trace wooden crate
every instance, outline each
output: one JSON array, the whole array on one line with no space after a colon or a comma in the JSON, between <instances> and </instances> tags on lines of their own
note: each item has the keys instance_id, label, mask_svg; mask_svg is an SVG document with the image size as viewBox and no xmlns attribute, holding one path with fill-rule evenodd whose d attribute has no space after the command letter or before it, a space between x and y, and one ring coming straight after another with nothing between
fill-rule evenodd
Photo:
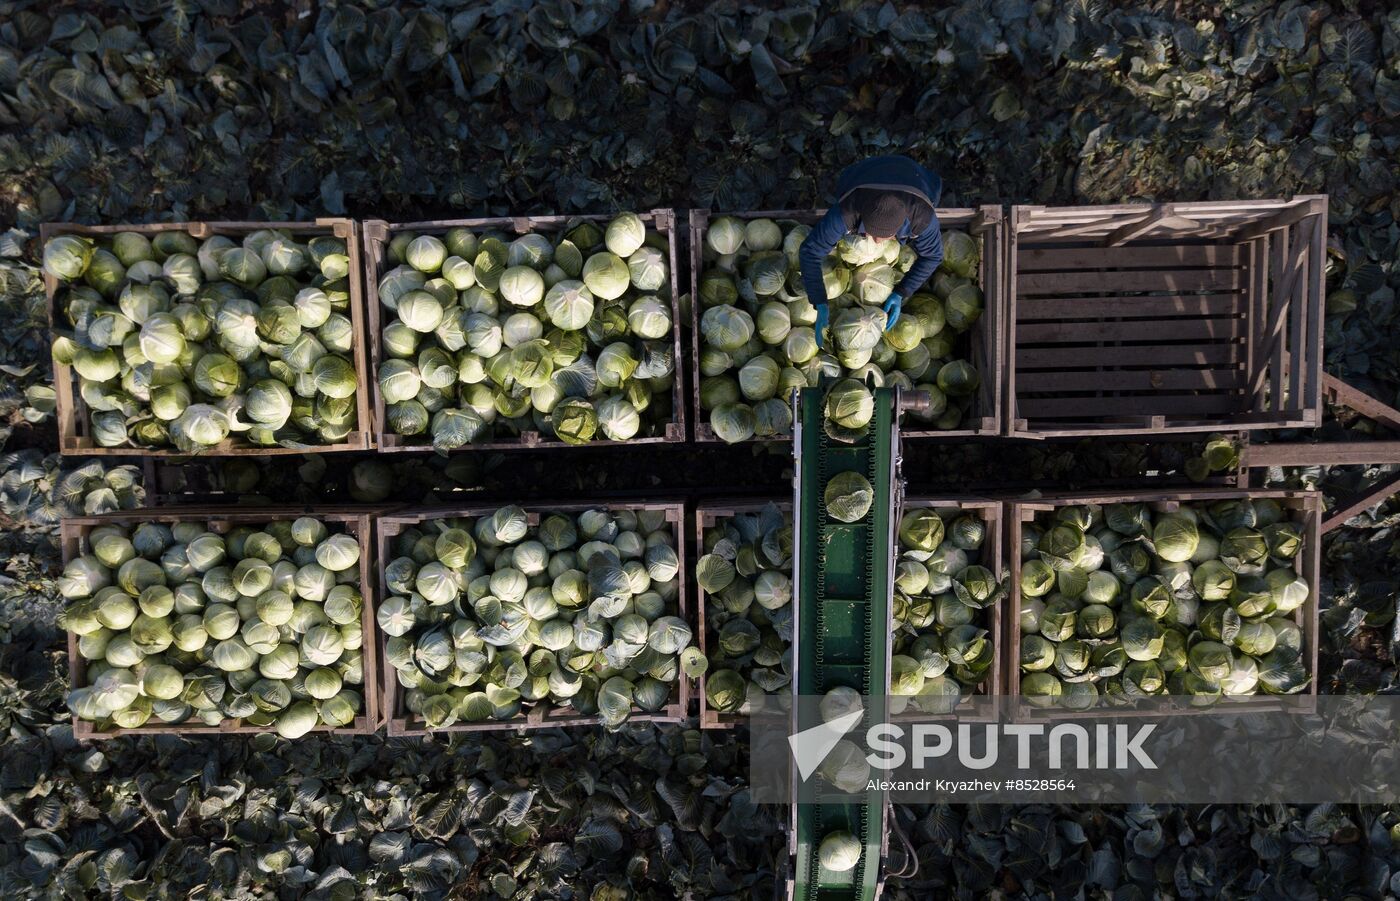
<instances>
[{"instance_id":1,"label":"wooden crate","mask_svg":"<svg viewBox=\"0 0 1400 901\"><path fill-rule=\"evenodd\" d=\"M377 374L383 360L382 343L383 316L378 291L379 280L388 269L388 244L395 233L404 231L440 236L452 228L466 228L474 231L497 230L518 235L561 231L578 222L589 221L606 224L614 215L580 215L576 216L523 216L391 223L381 220L368 220L363 223L364 245L365 301L368 307L369 359L374 433L379 450L387 452L415 451L433 452L432 441L423 435L406 438L388 431L384 402L378 386ZM677 240L674 210L656 209L639 215L644 224L666 236L669 255L673 351L676 370L672 392L672 420L665 424L664 435L634 438L626 441L594 440L582 446L620 446L685 441L686 431L680 331L681 325ZM574 446L538 432L526 431L515 437L504 437L465 446L461 449L505 449Z\"/></svg>"},{"instance_id":2,"label":"wooden crate","mask_svg":"<svg viewBox=\"0 0 1400 901\"><path fill-rule=\"evenodd\" d=\"M792 501L774 499L761 501L721 501L703 504L697 507L695 518L695 557L697 561L704 553L704 534L706 530L737 514L760 512L771 504L791 518ZM710 708L707 700L706 683L707 673L698 680L699 713L701 729L730 728L746 724L749 718L747 714L722 712ZM709 659L709 638L706 617L707 594L696 582L696 612L698 645Z\"/></svg>"},{"instance_id":3,"label":"wooden crate","mask_svg":"<svg viewBox=\"0 0 1400 901\"><path fill-rule=\"evenodd\" d=\"M894 722L920 722L951 718L972 721L993 721L997 719L1004 675L1003 656L1003 608L1009 599L989 609L987 629L994 645L994 658L989 677L974 696L974 706L948 715L936 715L907 711L893 716ZM1004 546L1003 505L1000 501L956 499L925 496L902 498L895 523L910 509L923 507L950 508L976 512L986 523L987 533L981 558L983 564L999 576L1004 575L1006 555ZM774 500L767 501L726 501L703 504L697 507L695 520L696 560L704 553L704 534L706 530L737 514L756 513L773 503L783 513L791 515L792 502ZM698 688L701 727L707 729L725 729L747 724L748 714L718 712L708 706L705 677L701 676ZM706 621L706 593L697 585L697 614L700 648L708 655L709 636ZM892 634L884 646L888 654L892 647Z\"/></svg>"},{"instance_id":4,"label":"wooden crate","mask_svg":"<svg viewBox=\"0 0 1400 901\"><path fill-rule=\"evenodd\" d=\"M907 710L893 716L893 722L927 722L952 720L972 722L997 722L1000 715L1006 655L1004 636L1008 596L988 609L986 628L993 644L994 654L989 676L970 697L971 704L966 699L952 712L945 714L930 714L915 710ZM998 579L1006 577L1007 547L1005 543L1004 506L1000 501L932 496L915 496L902 499L900 517L913 508L955 509L975 513L985 522L986 532L983 547L979 554L979 564L991 570Z\"/></svg>"},{"instance_id":5,"label":"wooden crate","mask_svg":"<svg viewBox=\"0 0 1400 901\"><path fill-rule=\"evenodd\" d=\"M1019 437L1120 435L1318 426L1322 410L1323 291L1326 261L1327 196L1321 194L1288 200L1069 207L1016 206L1007 223L1009 306L1005 376L1006 434Z\"/></svg>"},{"instance_id":6,"label":"wooden crate","mask_svg":"<svg viewBox=\"0 0 1400 901\"><path fill-rule=\"evenodd\" d=\"M349 262L348 280L350 297L347 314L351 321L355 346L352 356L357 382L356 399L357 427L340 442L303 448L261 447L229 439L200 452L200 456L275 455L373 450L369 386L378 384L366 371L367 324L364 311L358 223L351 219L325 218L309 222L194 222L96 226L67 223L44 223L40 229L41 244L61 234L103 239L124 231L151 236L165 232L182 231L201 241L219 234L238 241L255 230L277 229L303 239L330 235L345 240ZM53 362L60 453L82 455L187 457L192 455L174 448L101 447L92 440L87 410L77 391L77 379L70 366ZM57 302L61 281L44 273L50 329L55 333L72 330Z\"/></svg>"},{"instance_id":7,"label":"wooden crate","mask_svg":"<svg viewBox=\"0 0 1400 901\"><path fill-rule=\"evenodd\" d=\"M375 621L373 632L379 658L382 692L381 705L390 736L425 736L431 734L455 732L491 732L599 725L599 717L582 715L541 702L513 719L455 723L450 726L433 728L402 706L403 692L394 669L383 656L385 637ZM537 525L543 517L555 513L577 513L598 508L612 512L627 510L663 510L673 530L680 567L676 615L694 626L689 614L687 561L684 530L684 506L681 502L625 503L604 502L588 503L521 503L531 525ZM476 505L461 507L425 507L399 510L377 518L376 537L378 553L377 580L378 597L391 597L385 580L384 567L395 558L391 549L394 538L407 529L433 520L477 517L492 513L504 504ZM688 716L691 681L682 670L666 705L655 714L635 708L629 722L679 723Z\"/></svg>"},{"instance_id":8,"label":"wooden crate","mask_svg":"<svg viewBox=\"0 0 1400 901\"><path fill-rule=\"evenodd\" d=\"M1309 600L1293 614L1303 633L1305 644L1302 661L1311 679L1302 699L1264 694L1223 698L1216 705L1204 708L1181 707L1180 714L1270 711L1299 711L1317 697L1320 624L1320 562L1323 503L1320 491L1256 490L1207 490L1145 491L1046 497L1035 501L1009 502L1006 518L1011 587L1004 637L1008 709L1014 718L1035 720L1087 717L1119 717L1145 714L1131 709L1105 706L1088 711L1075 711L1062 708L1034 708L1020 703L1020 590L1021 562L1020 549L1023 524L1059 507L1085 504L1148 503L1158 510L1172 511L1184 503L1219 500L1273 498L1303 527L1304 546L1294 561L1294 570L1309 584ZM1153 708L1150 715L1160 715L1162 711Z\"/></svg>"},{"instance_id":9,"label":"wooden crate","mask_svg":"<svg viewBox=\"0 0 1400 901\"><path fill-rule=\"evenodd\" d=\"M1002 207L989 205L976 208L939 209L936 216L946 229L962 229L980 240L979 284L984 296L984 312L975 327L970 331L971 351L969 360L983 377L979 392L960 428L952 430L905 428L900 431L905 438L961 438L1001 434L1001 379L997 375L1000 368L1003 343L1005 265ZM690 214L691 275L691 343L690 374L695 422L695 440L704 443L722 443L709 424L700 403L700 328L699 279L705 268L702 256L706 232L712 219L722 215L744 219L767 218L814 224L825 215L826 210L786 210L714 214L704 209L691 209ZM790 436L749 439L756 442L790 441ZM923 425L909 419L909 426Z\"/></svg>"},{"instance_id":10,"label":"wooden crate","mask_svg":"<svg viewBox=\"0 0 1400 901\"><path fill-rule=\"evenodd\" d=\"M68 517L60 522L61 555L65 564L86 552L86 536L98 525L118 525L131 527L150 522L172 523L185 522L207 523L210 531L224 533L238 526L254 526L311 515L326 522L342 524L346 533L356 536L360 550L359 570L360 576L363 683L360 687L364 707L351 725L343 727L317 726L314 732L344 735L365 735L374 733L382 723L376 682L379 676L378 649L375 644L373 579L375 546L371 537L374 508L351 505L321 508L270 507L259 509L242 509L223 506L192 505L160 510L139 510L94 516ZM273 732L273 728L243 724L241 719L226 720L215 727L193 722L179 724L149 723L133 729L96 730L95 724L73 717L74 736L80 740L112 738L127 735L248 735ZM86 685L86 662L78 652L78 637L69 631L66 638L72 688Z\"/></svg>"}]
</instances>

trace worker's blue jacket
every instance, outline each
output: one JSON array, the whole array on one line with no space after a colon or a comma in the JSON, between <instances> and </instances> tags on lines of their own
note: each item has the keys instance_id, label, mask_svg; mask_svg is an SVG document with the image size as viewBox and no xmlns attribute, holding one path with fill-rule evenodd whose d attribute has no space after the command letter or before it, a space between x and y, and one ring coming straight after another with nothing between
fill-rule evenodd
<instances>
[{"instance_id":1,"label":"worker's blue jacket","mask_svg":"<svg viewBox=\"0 0 1400 901\"><path fill-rule=\"evenodd\" d=\"M918 257L894 291L906 300L924 285L941 263L944 255L940 226L935 211L941 196L942 182L939 176L905 155L873 156L851 165L842 172L837 182L837 200L824 217L814 226L801 246L799 253L803 282L809 301L814 305L828 302L822 272L822 262L841 239L852 232L864 234L864 227L850 201L854 192L862 188L905 192L911 195L913 213L896 235L901 243L910 242Z\"/></svg>"}]
</instances>

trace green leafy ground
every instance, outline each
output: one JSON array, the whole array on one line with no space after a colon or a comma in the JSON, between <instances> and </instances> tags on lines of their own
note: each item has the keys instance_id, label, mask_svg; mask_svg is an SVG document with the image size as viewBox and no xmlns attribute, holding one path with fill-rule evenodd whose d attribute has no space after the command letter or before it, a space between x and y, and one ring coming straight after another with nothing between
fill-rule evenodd
<instances>
[{"instance_id":1,"label":"green leafy ground","mask_svg":"<svg viewBox=\"0 0 1400 901\"><path fill-rule=\"evenodd\" d=\"M128 0L110 3L0 2L0 466L0 558L0 892L3 896L310 897L771 897L782 817L748 802L743 735L639 727L614 736L591 730L486 740L125 741L76 746L64 712L61 637L53 625L54 517L63 511L136 502L128 471L106 473L56 458L36 251L37 224L45 220L274 219L334 214L388 218L704 206L730 210L817 205L840 167L866 153L910 151L946 176L945 205L1159 200L1331 194L1328 369L1393 402L1400 377L1394 298L1400 207L1400 15L1378 0L1106 3L966 0L936 14L887 3L790 4L781 13L735 4L565 2L272 3L255 0ZM918 877L891 881L891 896L1380 898L1400 892L1400 811L1369 808L936 807L897 811L923 863ZM1397 691L1397 509L1392 503L1336 532L1325 552L1325 690ZM781 484L782 458L706 455L641 458L608 482L606 454L567 472L538 458L490 458L445 472L442 462L404 464L414 497L447 479L545 492L574 488L704 490ZM1141 450L1105 445L1019 453L948 448L918 451L915 481L1000 470L1014 456L1019 479L1063 481L1148 468ZM259 491L340 497L345 474L298 461L262 473ZM1356 469L1274 475L1342 492L1379 476ZM1323 431L1376 431L1371 423L1348 420Z\"/></svg>"}]
</instances>

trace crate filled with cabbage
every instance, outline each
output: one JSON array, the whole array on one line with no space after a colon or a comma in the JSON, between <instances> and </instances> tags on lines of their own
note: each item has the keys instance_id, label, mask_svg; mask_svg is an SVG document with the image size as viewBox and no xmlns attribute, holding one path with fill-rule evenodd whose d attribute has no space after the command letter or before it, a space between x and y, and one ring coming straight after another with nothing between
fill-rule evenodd
<instances>
[{"instance_id":1,"label":"crate filled with cabbage","mask_svg":"<svg viewBox=\"0 0 1400 901\"><path fill-rule=\"evenodd\" d=\"M60 620L67 633L72 689L67 698L78 738L104 738L122 734L209 734L273 732L288 739L323 730L367 735L377 727L376 658L371 639L372 603L366 594L371 568L370 514L349 508L312 515L274 509L260 511L193 509L182 512L145 511L63 520L61 529L64 569L56 584L66 603Z\"/></svg>"},{"instance_id":2,"label":"crate filled with cabbage","mask_svg":"<svg viewBox=\"0 0 1400 901\"><path fill-rule=\"evenodd\" d=\"M681 503L477 507L401 512L379 519L381 601L377 621L385 669L386 713L390 735L601 724L613 730L633 721L676 722L686 718L690 679L704 663L687 616L685 553L680 534Z\"/></svg>"},{"instance_id":3,"label":"crate filled with cabbage","mask_svg":"<svg viewBox=\"0 0 1400 901\"><path fill-rule=\"evenodd\" d=\"M898 554L895 565L891 670L891 714L915 717L954 714L965 718L996 719L1002 687L1002 631L1007 594L1003 565L1002 504L989 501L951 501L916 498L906 500L897 532Z\"/></svg>"},{"instance_id":4,"label":"crate filled with cabbage","mask_svg":"<svg viewBox=\"0 0 1400 901\"><path fill-rule=\"evenodd\" d=\"M685 440L684 412L676 369L680 349L672 213L661 210L603 216L460 220L397 224L365 223L372 329L371 364L377 378L374 401L376 432L382 450L452 450L467 446L506 447Z\"/></svg>"},{"instance_id":5,"label":"crate filled with cabbage","mask_svg":"<svg viewBox=\"0 0 1400 901\"><path fill-rule=\"evenodd\" d=\"M365 330L357 231L351 220L325 220L315 223L200 223L92 227L69 224L45 224L43 262L50 314L60 448L64 453L255 454L367 450L372 446L363 356Z\"/></svg>"},{"instance_id":6,"label":"crate filled with cabbage","mask_svg":"<svg viewBox=\"0 0 1400 901\"><path fill-rule=\"evenodd\" d=\"M890 641L892 713L899 716L947 715L994 717L1001 672L999 642L1005 593L1001 580L1001 511L999 503L925 499L907 500L899 525ZM702 727L721 728L742 723L772 695L790 692L793 660L792 525L791 505L771 503L724 503L700 506L697 511L697 533L701 554L696 564L703 646L707 663L700 690ZM833 492L830 499L845 517L866 501L859 487Z\"/></svg>"},{"instance_id":7,"label":"crate filled with cabbage","mask_svg":"<svg viewBox=\"0 0 1400 901\"><path fill-rule=\"evenodd\" d=\"M1021 712L1112 710L1145 698L1154 707L1187 710L1214 706L1267 705L1270 697L1316 693L1320 496L1309 491L1200 492L1051 500L1013 505L1010 540L1016 552L1012 580L1015 617L1008 631L1015 664L1009 691Z\"/></svg>"},{"instance_id":8,"label":"crate filled with cabbage","mask_svg":"<svg viewBox=\"0 0 1400 901\"><path fill-rule=\"evenodd\" d=\"M698 441L780 440L791 435L790 391L843 377L929 392L931 407L908 421L905 435L966 436L997 433L999 422L999 375L1002 268L999 207L939 211L946 257L932 278L904 303L900 317L890 329L881 306L915 260L914 250L892 239L884 242L861 236L847 236L830 254L822 270L831 310L826 346L818 348L814 327L817 313L803 289L798 250L822 211L793 211L716 215L698 209L691 213L693 373Z\"/></svg>"}]
</instances>

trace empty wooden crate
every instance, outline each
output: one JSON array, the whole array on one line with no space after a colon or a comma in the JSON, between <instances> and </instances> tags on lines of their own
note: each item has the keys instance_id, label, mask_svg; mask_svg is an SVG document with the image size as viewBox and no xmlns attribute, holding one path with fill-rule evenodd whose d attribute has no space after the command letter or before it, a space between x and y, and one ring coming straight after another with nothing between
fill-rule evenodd
<instances>
[{"instance_id":1,"label":"empty wooden crate","mask_svg":"<svg viewBox=\"0 0 1400 901\"><path fill-rule=\"evenodd\" d=\"M1052 208L1014 206L1007 226L1010 305L1006 378L1007 434L1021 438L1306 427L1320 422L1323 294L1327 213L1326 196L1273 200Z\"/></svg>"}]
</instances>

